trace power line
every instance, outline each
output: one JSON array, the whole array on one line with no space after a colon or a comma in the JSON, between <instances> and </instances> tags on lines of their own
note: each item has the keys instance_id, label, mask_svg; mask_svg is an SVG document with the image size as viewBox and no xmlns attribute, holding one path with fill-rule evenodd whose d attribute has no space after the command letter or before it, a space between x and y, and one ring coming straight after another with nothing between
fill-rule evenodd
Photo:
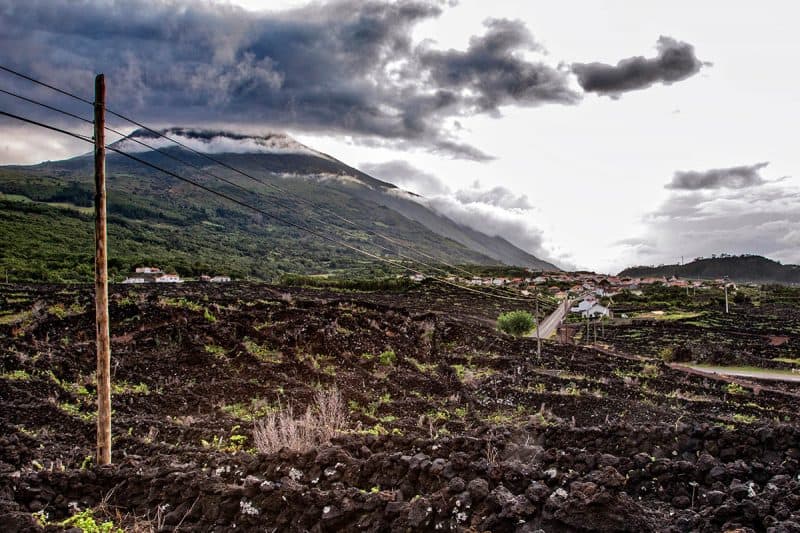
<instances>
[{"instance_id":1,"label":"power line","mask_svg":"<svg viewBox=\"0 0 800 533\"><path fill-rule=\"evenodd\" d=\"M106 146L108 150L128 158L150 168L156 170L241 206L259 213L267 217L320 238L376 260L393 265L414 273L425 276L425 273L396 261L382 257L321 233L304 225L296 223L247 203L229 195L215 190L196 181L178 174L111 146ZM93 139L79 134L11 113L0 110L1 115L57 132L94 144ZM485 296L489 296L501 299L517 301L530 301L526 299L489 293L454 283L444 279L433 277L431 278L440 283Z\"/></svg>"},{"instance_id":2,"label":"power line","mask_svg":"<svg viewBox=\"0 0 800 533\"><path fill-rule=\"evenodd\" d=\"M0 65L0 70L2 70L34 83L40 85L77 100L90 105L94 105L94 102L76 95L68 91L56 87L19 72L2 65Z\"/></svg>"},{"instance_id":3,"label":"power line","mask_svg":"<svg viewBox=\"0 0 800 533\"><path fill-rule=\"evenodd\" d=\"M82 135L50 125L11 113L0 110L0 115L6 116L14 119L34 125L73 137L93 144L94 142L92 138L87 136Z\"/></svg>"},{"instance_id":4,"label":"power line","mask_svg":"<svg viewBox=\"0 0 800 533\"><path fill-rule=\"evenodd\" d=\"M72 113L47 104L4 89L0 89L0 93L2 93L22 100L62 114L89 124L93 124L93 121Z\"/></svg>"},{"instance_id":5,"label":"power line","mask_svg":"<svg viewBox=\"0 0 800 533\"><path fill-rule=\"evenodd\" d=\"M357 228L370 233L396 245L428 258L432 259L448 267L462 272L472 276L472 272L447 262L396 240L370 228L364 228L355 222L332 211L323 205L316 205L308 200L283 189L272 183L264 182L245 172L195 149L144 124L122 114L106 108L106 112L137 126L159 137L167 140L195 154L205 158L221 166L244 176L262 185L270 186L286 195L292 196L316 209L320 209L341 220ZM195 168L229 184L253 194L253 192L205 170L198 166L181 160L164 151L141 142L112 128L105 127L110 131L149 148L184 164ZM90 105L95 105L91 101L7 67L0 65L0 69ZM383 250L395 254L404 259L418 263L426 267L450 276L452 273L401 253L377 244L372 244ZM40 102L5 91L4 92L30 102L82 120L84 119ZM529 298L518 298L523 301ZM489 288L495 291L495 286ZM326 222L319 220L323 225Z\"/></svg>"}]
</instances>

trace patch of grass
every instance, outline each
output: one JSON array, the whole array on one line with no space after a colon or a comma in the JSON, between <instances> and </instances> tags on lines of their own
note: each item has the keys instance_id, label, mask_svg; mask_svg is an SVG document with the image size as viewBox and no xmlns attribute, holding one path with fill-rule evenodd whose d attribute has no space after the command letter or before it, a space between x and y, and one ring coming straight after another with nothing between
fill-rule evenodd
<instances>
[{"instance_id":1,"label":"patch of grass","mask_svg":"<svg viewBox=\"0 0 800 533\"><path fill-rule=\"evenodd\" d=\"M581 396L581 389L573 382L569 382L566 386L561 388L559 393L563 395L574 396Z\"/></svg>"},{"instance_id":2,"label":"patch of grass","mask_svg":"<svg viewBox=\"0 0 800 533\"><path fill-rule=\"evenodd\" d=\"M217 319L210 311L206 306L204 309L204 316L205 320L211 323L216 323Z\"/></svg>"},{"instance_id":3,"label":"patch of grass","mask_svg":"<svg viewBox=\"0 0 800 533\"><path fill-rule=\"evenodd\" d=\"M776 358L773 358L772 361L790 364L796 365L800 365L800 358L791 358L780 357Z\"/></svg>"},{"instance_id":4,"label":"patch of grass","mask_svg":"<svg viewBox=\"0 0 800 533\"><path fill-rule=\"evenodd\" d=\"M31 310L27 310L16 313L4 315L0 316L0 325L4 325L21 324L29 322L33 318L33 313Z\"/></svg>"},{"instance_id":5,"label":"patch of grass","mask_svg":"<svg viewBox=\"0 0 800 533\"><path fill-rule=\"evenodd\" d=\"M455 365L451 365L456 374L457 378L464 384L474 384L479 380L490 376L494 374L495 370L488 368L479 368L473 365L453 364Z\"/></svg>"},{"instance_id":6,"label":"patch of grass","mask_svg":"<svg viewBox=\"0 0 800 533\"><path fill-rule=\"evenodd\" d=\"M204 310L204 306L198 303L193 302L182 297L178 298L163 297L159 301L160 305L165 307L182 308L197 312Z\"/></svg>"},{"instance_id":7,"label":"patch of grass","mask_svg":"<svg viewBox=\"0 0 800 533\"><path fill-rule=\"evenodd\" d=\"M744 395L748 394L747 389L737 383L730 383L725 387L728 394L735 395Z\"/></svg>"},{"instance_id":8,"label":"patch of grass","mask_svg":"<svg viewBox=\"0 0 800 533\"><path fill-rule=\"evenodd\" d=\"M243 343L248 353L264 363L280 364L282 362L283 356L282 352L278 350L274 350L261 345L249 338L245 338Z\"/></svg>"},{"instance_id":9,"label":"patch of grass","mask_svg":"<svg viewBox=\"0 0 800 533\"><path fill-rule=\"evenodd\" d=\"M393 366L397 360L397 356L393 350L386 350L378 355L378 361L381 365L386 366Z\"/></svg>"},{"instance_id":10,"label":"patch of grass","mask_svg":"<svg viewBox=\"0 0 800 533\"><path fill-rule=\"evenodd\" d=\"M703 395L700 395L676 389L667 394L666 397L672 399L679 399L687 401L704 402L714 402L715 400L711 397Z\"/></svg>"},{"instance_id":11,"label":"patch of grass","mask_svg":"<svg viewBox=\"0 0 800 533\"><path fill-rule=\"evenodd\" d=\"M227 404L222 406L221 410L232 417L245 422L252 422L271 413L277 412L280 408L260 399L253 399L248 403L243 403Z\"/></svg>"},{"instance_id":12,"label":"patch of grass","mask_svg":"<svg viewBox=\"0 0 800 533\"><path fill-rule=\"evenodd\" d=\"M201 444L204 448L208 448L223 452L235 453L243 450L247 437L243 435L234 432L239 430L239 426L235 426L231 429L232 433L229 437L215 435L211 440L201 439Z\"/></svg>"},{"instance_id":13,"label":"patch of grass","mask_svg":"<svg viewBox=\"0 0 800 533\"><path fill-rule=\"evenodd\" d=\"M0 378L10 380L23 381L27 381L31 379L31 377L29 373L23 370L16 370L0 374Z\"/></svg>"},{"instance_id":14,"label":"patch of grass","mask_svg":"<svg viewBox=\"0 0 800 533\"><path fill-rule=\"evenodd\" d=\"M204 349L206 353L210 354L216 358L220 359L224 358L227 352L223 347L216 345L204 345Z\"/></svg>"},{"instance_id":15,"label":"patch of grass","mask_svg":"<svg viewBox=\"0 0 800 533\"><path fill-rule=\"evenodd\" d=\"M660 370L658 366L653 364L646 364L642 366L641 376L649 378L657 378L660 374Z\"/></svg>"},{"instance_id":16,"label":"patch of grass","mask_svg":"<svg viewBox=\"0 0 800 533\"><path fill-rule=\"evenodd\" d=\"M145 383L141 382L137 384L133 384L123 380L112 382L112 394L126 394L149 395L150 391L148 385Z\"/></svg>"},{"instance_id":17,"label":"patch of grass","mask_svg":"<svg viewBox=\"0 0 800 533\"><path fill-rule=\"evenodd\" d=\"M122 529L117 527L110 521L98 522L95 518L91 509L86 509L60 522L54 523L48 521L47 515L43 510L33 514L33 515L38 524L43 527L55 526L59 529L65 528L70 530L77 529L85 533L123 533Z\"/></svg>"},{"instance_id":18,"label":"patch of grass","mask_svg":"<svg viewBox=\"0 0 800 533\"><path fill-rule=\"evenodd\" d=\"M734 421L738 423L747 424L751 424L757 421L758 417L754 415L748 415L739 413L735 413L733 416Z\"/></svg>"},{"instance_id":19,"label":"patch of grass","mask_svg":"<svg viewBox=\"0 0 800 533\"><path fill-rule=\"evenodd\" d=\"M69 312L68 312L61 303L52 305L47 309L48 313L54 316L59 319L65 318L69 316Z\"/></svg>"},{"instance_id":20,"label":"patch of grass","mask_svg":"<svg viewBox=\"0 0 800 533\"><path fill-rule=\"evenodd\" d=\"M547 387L545 383L539 382L541 383L536 383L535 385L531 385L526 388L526 392L531 392L537 394L543 394L547 392Z\"/></svg>"},{"instance_id":21,"label":"patch of grass","mask_svg":"<svg viewBox=\"0 0 800 533\"><path fill-rule=\"evenodd\" d=\"M85 413L80 411L80 406L73 404L65 402L65 403L58 404L59 409L65 413L71 416L79 418L85 422L93 422L96 418L96 413L94 412Z\"/></svg>"},{"instance_id":22,"label":"patch of grass","mask_svg":"<svg viewBox=\"0 0 800 533\"><path fill-rule=\"evenodd\" d=\"M424 373L428 373L432 372L436 369L437 365L432 363L422 363L418 361L414 358L409 357L405 359L412 364L416 369L418 371Z\"/></svg>"},{"instance_id":23,"label":"patch of grass","mask_svg":"<svg viewBox=\"0 0 800 533\"><path fill-rule=\"evenodd\" d=\"M496 412L487 416L486 419L489 422L498 425L505 425L509 424L513 421L513 417L506 413L500 412Z\"/></svg>"}]
</instances>

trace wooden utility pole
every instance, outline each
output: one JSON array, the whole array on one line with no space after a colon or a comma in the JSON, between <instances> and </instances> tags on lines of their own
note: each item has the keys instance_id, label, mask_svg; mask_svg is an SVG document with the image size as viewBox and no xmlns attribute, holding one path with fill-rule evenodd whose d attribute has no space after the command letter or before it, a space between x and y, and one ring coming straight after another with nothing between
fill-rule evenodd
<instances>
[{"instance_id":1,"label":"wooden utility pole","mask_svg":"<svg viewBox=\"0 0 800 533\"><path fill-rule=\"evenodd\" d=\"M96 461L97 465L108 465L111 461L111 405L110 366L110 343L108 299L107 252L107 212L105 170L105 82L103 74L99 74L95 81L94 126L94 138L95 144L94 159L95 181L95 240L96 244L95 261L96 344L97 354L97 368L96 372L97 386L97 438Z\"/></svg>"},{"instance_id":2,"label":"wooden utility pole","mask_svg":"<svg viewBox=\"0 0 800 533\"><path fill-rule=\"evenodd\" d=\"M541 324L539 316L539 308L538 291L535 296L536 300L535 301L536 332L537 340L537 356L540 360L541 356L541 349L540 324Z\"/></svg>"},{"instance_id":3,"label":"wooden utility pole","mask_svg":"<svg viewBox=\"0 0 800 533\"><path fill-rule=\"evenodd\" d=\"M725 313L728 314L729 312L728 290L727 282L724 286L725 298Z\"/></svg>"}]
</instances>

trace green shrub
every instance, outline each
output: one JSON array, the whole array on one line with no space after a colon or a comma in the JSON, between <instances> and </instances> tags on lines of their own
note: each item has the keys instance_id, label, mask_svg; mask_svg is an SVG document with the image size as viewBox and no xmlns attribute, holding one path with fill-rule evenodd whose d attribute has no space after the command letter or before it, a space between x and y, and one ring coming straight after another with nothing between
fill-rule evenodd
<instances>
[{"instance_id":1,"label":"green shrub","mask_svg":"<svg viewBox=\"0 0 800 533\"><path fill-rule=\"evenodd\" d=\"M498 329L515 336L521 336L530 331L533 327L535 322L532 314L526 311L518 310L501 314L497 320Z\"/></svg>"},{"instance_id":2,"label":"green shrub","mask_svg":"<svg viewBox=\"0 0 800 533\"><path fill-rule=\"evenodd\" d=\"M667 363L672 362L675 356L674 349L671 347L665 347L659 350L659 355L662 360Z\"/></svg>"},{"instance_id":3,"label":"green shrub","mask_svg":"<svg viewBox=\"0 0 800 533\"><path fill-rule=\"evenodd\" d=\"M392 350L387 350L378 355L378 359L380 364L386 366L393 366L397 359L396 353Z\"/></svg>"}]
</instances>

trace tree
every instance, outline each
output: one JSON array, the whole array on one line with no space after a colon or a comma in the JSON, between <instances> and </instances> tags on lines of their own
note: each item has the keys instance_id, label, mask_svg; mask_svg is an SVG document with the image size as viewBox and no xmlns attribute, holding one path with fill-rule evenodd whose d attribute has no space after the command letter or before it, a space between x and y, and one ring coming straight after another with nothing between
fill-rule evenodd
<instances>
[{"instance_id":1,"label":"tree","mask_svg":"<svg viewBox=\"0 0 800 533\"><path fill-rule=\"evenodd\" d=\"M497 320L498 329L515 336L521 336L528 332L533 328L535 321L532 314L523 310L518 310L500 314Z\"/></svg>"}]
</instances>

